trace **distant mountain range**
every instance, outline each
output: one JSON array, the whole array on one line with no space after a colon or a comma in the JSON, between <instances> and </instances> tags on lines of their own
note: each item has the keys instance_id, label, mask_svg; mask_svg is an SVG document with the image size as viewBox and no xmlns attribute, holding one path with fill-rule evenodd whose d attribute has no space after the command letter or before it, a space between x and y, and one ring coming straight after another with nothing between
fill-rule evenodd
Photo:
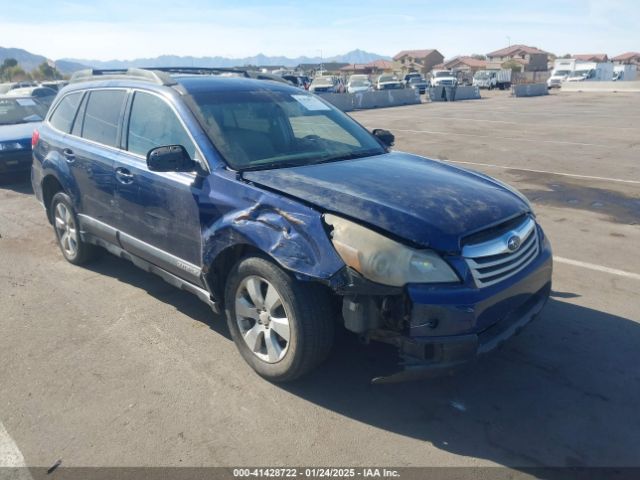
<instances>
[{"instance_id":1,"label":"distant mountain range","mask_svg":"<svg viewBox=\"0 0 640 480\"><path fill-rule=\"evenodd\" d=\"M188 67L192 66L205 67L217 67L262 66L277 66L294 67L300 64L317 64L321 62L358 63L366 63L381 59L389 60L387 57L357 49L342 55L325 58L304 56L295 58L291 58L283 56L269 56L262 54L250 57L238 58L230 58L218 56L199 57L167 55L151 58L142 58L131 60L115 60L103 61L87 59L65 59L62 61L91 66L95 68L111 69L117 68L161 66L168 67Z\"/></svg>"},{"instance_id":2,"label":"distant mountain range","mask_svg":"<svg viewBox=\"0 0 640 480\"><path fill-rule=\"evenodd\" d=\"M12 58L16 59L21 67L26 71L30 71L36 69L39 65L48 60L46 57L31 53L23 49L15 48L8 48L0 47L0 64L7 58ZM69 74L75 71L88 68L85 64L81 64L76 62L64 60L60 60L55 62L57 69L64 74Z\"/></svg>"},{"instance_id":3,"label":"distant mountain range","mask_svg":"<svg viewBox=\"0 0 640 480\"><path fill-rule=\"evenodd\" d=\"M55 61L56 68L63 74L69 74L75 71L92 67L105 69L139 67L161 66L168 67L187 67L191 66L208 67L273 66L295 67L300 64L314 64L333 62L355 64L366 63L381 59L390 60L388 57L356 49L345 54L325 58L304 56L295 58L291 58L283 56L269 56L262 54L250 57L240 58L230 58L218 56L200 57L165 55L153 58L144 58L129 60L116 60L104 61L85 59L61 59ZM23 49L0 47L0 64L7 58L15 58L24 70L29 71L36 69L41 63L47 61L47 58L41 55L31 53Z\"/></svg>"}]
</instances>

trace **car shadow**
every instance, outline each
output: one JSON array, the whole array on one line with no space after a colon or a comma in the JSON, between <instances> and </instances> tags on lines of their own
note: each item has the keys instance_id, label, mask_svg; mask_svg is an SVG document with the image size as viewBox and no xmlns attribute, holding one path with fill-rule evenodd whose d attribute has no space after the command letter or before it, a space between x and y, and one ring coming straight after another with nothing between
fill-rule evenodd
<instances>
[{"instance_id":1,"label":"car shadow","mask_svg":"<svg viewBox=\"0 0 640 480\"><path fill-rule=\"evenodd\" d=\"M365 346L345 338L325 365L308 377L294 384L281 387L287 391L341 415L393 433L425 441L442 450L466 457L485 459L500 465L518 467L640 466L640 352L640 325L631 320L551 298L538 319L503 348L451 376L400 384L372 385L367 381L390 367L392 355L380 355L384 349L378 346Z\"/></svg>"},{"instance_id":2,"label":"car shadow","mask_svg":"<svg viewBox=\"0 0 640 480\"><path fill-rule=\"evenodd\" d=\"M214 313L211 308L191 294L168 284L158 276L140 269L128 261L105 252L102 257L91 263L82 267L88 270L114 278L122 282L144 290L150 295L156 299L175 308L179 312L206 325L215 332L230 340L232 340L226 324L222 316Z\"/></svg>"},{"instance_id":3,"label":"car shadow","mask_svg":"<svg viewBox=\"0 0 640 480\"><path fill-rule=\"evenodd\" d=\"M423 441L452 454L481 459L512 468L610 466L640 466L640 366L640 326L636 321L567 302L580 297L570 292L554 292L539 318L499 350L450 376L386 385L371 385L371 378L397 370L395 349L376 343L364 345L346 331L338 335L336 346L327 362L301 381L276 386L324 408L379 429ZM182 313L205 324L214 332L231 340L225 321L191 294L179 290L152 274L142 271L126 260L107 255L86 268L144 290L160 301L171 305ZM553 471L535 472L539 478L553 478Z\"/></svg>"},{"instance_id":4,"label":"car shadow","mask_svg":"<svg viewBox=\"0 0 640 480\"><path fill-rule=\"evenodd\" d=\"M30 175L27 171L27 173L16 173L4 174L0 175L0 189L7 190L11 190L18 193L29 194L33 194L33 190L30 181Z\"/></svg>"}]
</instances>

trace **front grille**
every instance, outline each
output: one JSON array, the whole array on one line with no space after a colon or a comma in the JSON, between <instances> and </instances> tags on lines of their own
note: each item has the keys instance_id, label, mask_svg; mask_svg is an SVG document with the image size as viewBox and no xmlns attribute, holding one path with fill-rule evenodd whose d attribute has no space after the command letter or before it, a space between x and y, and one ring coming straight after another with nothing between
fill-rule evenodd
<instances>
[{"instance_id":1,"label":"front grille","mask_svg":"<svg viewBox=\"0 0 640 480\"><path fill-rule=\"evenodd\" d=\"M498 237L481 243L468 244L463 247L462 254L470 269L478 287L486 287L502 281L516 274L525 268L535 259L539 252L539 244L536 226L533 219L527 218L523 223ZM520 244L517 249L509 249L509 242L517 238Z\"/></svg>"}]
</instances>

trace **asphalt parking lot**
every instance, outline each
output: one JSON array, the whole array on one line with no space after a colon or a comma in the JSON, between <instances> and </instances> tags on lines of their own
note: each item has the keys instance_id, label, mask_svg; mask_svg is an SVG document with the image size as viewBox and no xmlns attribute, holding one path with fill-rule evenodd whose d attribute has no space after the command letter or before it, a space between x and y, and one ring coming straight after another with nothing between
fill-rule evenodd
<instances>
[{"instance_id":1,"label":"asphalt parking lot","mask_svg":"<svg viewBox=\"0 0 640 480\"><path fill-rule=\"evenodd\" d=\"M54 242L54 234L27 183L0 186L0 459L47 467L61 459L64 466L348 465L353 466L640 466L640 132L640 94L557 94L536 98L509 98L505 92L485 93L482 100L356 112L352 116L366 126L387 128L396 134L396 148L485 172L513 185L527 195L552 242L556 258L552 298L539 319L498 352L452 377L403 384L371 386L368 381L386 366L385 351L361 345L349 338L341 339L328 363L306 379L290 386L275 386L258 378L237 353L223 321L191 295L179 291L122 260L108 255L86 269L65 263Z\"/></svg>"}]
</instances>

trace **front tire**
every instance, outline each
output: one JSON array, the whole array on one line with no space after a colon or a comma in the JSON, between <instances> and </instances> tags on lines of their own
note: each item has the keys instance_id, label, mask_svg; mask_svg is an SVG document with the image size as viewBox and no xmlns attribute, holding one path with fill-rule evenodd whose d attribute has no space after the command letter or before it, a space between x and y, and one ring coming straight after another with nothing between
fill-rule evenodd
<instances>
[{"instance_id":1,"label":"front tire","mask_svg":"<svg viewBox=\"0 0 640 480\"><path fill-rule=\"evenodd\" d=\"M259 375L272 382L287 382L301 377L321 363L330 352L334 338L333 302L329 294L318 285L300 282L272 263L260 257L248 257L237 263L229 275L225 289L225 308L228 326L236 346L245 360Z\"/></svg>"},{"instance_id":2,"label":"front tire","mask_svg":"<svg viewBox=\"0 0 640 480\"><path fill-rule=\"evenodd\" d=\"M65 192L58 192L53 197L51 203L51 212L53 225L58 245L62 253L66 260L75 265L81 265L87 263L95 258L98 253L98 247L84 242L81 240L79 225L70 197Z\"/></svg>"}]
</instances>

